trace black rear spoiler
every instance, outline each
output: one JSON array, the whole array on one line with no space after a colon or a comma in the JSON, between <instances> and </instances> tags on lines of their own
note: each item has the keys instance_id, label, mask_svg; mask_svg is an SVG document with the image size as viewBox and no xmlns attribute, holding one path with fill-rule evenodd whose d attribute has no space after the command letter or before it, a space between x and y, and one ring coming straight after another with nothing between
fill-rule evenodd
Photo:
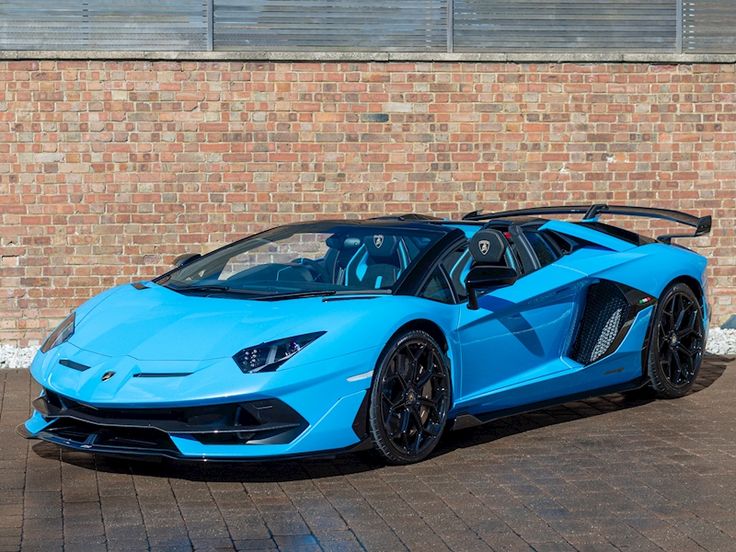
<instances>
[{"instance_id":1,"label":"black rear spoiler","mask_svg":"<svg viewBox=\"0 0 736 552\"><path fill-rule=\"evenodd\" d=\"M563 214L582 214L583 221L593 220L603 214L645 217L666 220L693 227L695 231L691 234L669 234L656 237L659 242L670 243L673 238L686 238L700 236L711 232L712 216L697 217L693 215L675 210L634 206L598 204L592 205L578 205L539 207L490 213L484 214L480 211L473 211L463 216L463 220L484 221L522 216L535 216Z\"/></svg>"}]
</instances>

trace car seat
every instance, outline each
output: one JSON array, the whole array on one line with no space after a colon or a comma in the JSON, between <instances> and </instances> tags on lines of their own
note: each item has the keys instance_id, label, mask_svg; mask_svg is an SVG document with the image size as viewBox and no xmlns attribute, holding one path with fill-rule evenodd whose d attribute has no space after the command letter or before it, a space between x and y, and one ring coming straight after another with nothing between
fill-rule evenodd
<instances>
[{"instance_id":1,"label":"car seat","mask_svg":"<svg viewBox=\"0 0 736 552\"><path fill-rule=\"evenodd\" d=\"M374 289L390 287L395 283L402 269L399 251L400 240L395 236L380 234L367 235L363 240L364 255L356 255L348 265L346 275L346 285L354 285L359 282L362 288Z\"/></svg>"}]
</instances>

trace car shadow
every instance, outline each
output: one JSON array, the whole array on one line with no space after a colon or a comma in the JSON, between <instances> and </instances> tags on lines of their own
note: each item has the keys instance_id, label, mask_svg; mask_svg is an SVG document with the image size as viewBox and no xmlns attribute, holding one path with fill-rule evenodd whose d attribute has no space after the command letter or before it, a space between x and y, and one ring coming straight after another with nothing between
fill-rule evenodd
<instances>
[{"instance_id":1,"label":"car shadow","mask_svg":"<svg viewBox=\"0 0 736 552\"><path fill-rule=\"evenodd\" d=\"M194 481L219 482L280 482L316 479L361 473L384 468L384 464L377 455L370 452L350 453L331 458L300 459L287 461L229 462L181 462L166 460L132 460L64 450L48 443L39 442L32 446L33 451L42 458L58 460L77 466L106 472L165 478L184 479ZM655 400L652 394L642 391L625 394L612 394L564 404L532 412L506 417L477 427L447 432L430 458L437 458L455 450L488 443L531 430L642 406ZM699 376L690 394L698 393L709 387L721 377L731 359L725 357L709 356L704 360Z\"/></svg>"}]
</instances>

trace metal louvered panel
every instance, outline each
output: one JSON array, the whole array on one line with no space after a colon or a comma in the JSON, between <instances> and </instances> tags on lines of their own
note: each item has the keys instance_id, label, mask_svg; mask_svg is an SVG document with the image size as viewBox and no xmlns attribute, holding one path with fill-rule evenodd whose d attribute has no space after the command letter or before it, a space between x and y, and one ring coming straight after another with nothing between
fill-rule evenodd
<instances>
[{"instance_id":1,"label":"metal louvered panel","mask_svg":"<svg viewBox=\"0 0 736 552\"><path fill-rule=\"evenodd\" d=\"M0 49L33 50L190 50L207 49L207 0L2 0L0 4Z\"/></svg>"},{"instance_id":2,"label":"metal louvered panel","mask_svg":"<svg viewBox=\"0 0 736 552\"><path fill-rule=\"evenodd\" d=\"M650 0L646 2L634 0L454 0L454 35L455 51L562 51L577 50L598 51L610 50L647 51L672 51L676 48L677 30L677 0Z\"/></svg>"},{"instance_id":3,"label":"metal louvered panel","mask_svg":"<svg viewBox=\"0 0 736 552\"><path fill-rule=\"evenodd\" d=\"M216 0L214 8L214 42L216 50L255 49L288 51L303 50L398 51L445 51L447 42L447 0L247 0Z\"/></svg>"},{"instance_id":4,"label":"metal louvered panel","mask_svg":"<svg viewBox=\"0 0 736 552\"><path fill-rule=\"evenodd\" d=\"M687 53L731 53L736 52L736 0L694 0L692 1L683 1L683 51Z\"/></svg>"}]
</instances>

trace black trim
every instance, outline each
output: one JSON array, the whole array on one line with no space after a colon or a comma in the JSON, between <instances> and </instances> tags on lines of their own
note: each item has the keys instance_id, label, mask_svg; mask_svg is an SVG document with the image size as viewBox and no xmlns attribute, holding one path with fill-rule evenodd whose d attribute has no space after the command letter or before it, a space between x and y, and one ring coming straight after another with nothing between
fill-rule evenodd
<instances>
[{"instance_id":1,"label":"black trim","mask_svg":"<svg viewBox=\"0 0 736 552\"><path fill-rule=\"evenodd\" d=\"M616 238L631 244L638 246L656 242L656 240L636 233L629 230L593 220L586 220L576 222L574 223L594 230Z\"/></svg>"},{"instance_id":2,"label":"black trim","mask_svg":"<svg viewBox=\"0 0 736 552\"><path fill-rule=\"evenodd\" d=\"M435 269L440 271L450 291L452 298L452 304L458 304L461 302L456 290L453 282L451 277L446 268L441 262L438 262Z\"/></svg>"},{"instance_id":3,"label":"black trim","mask_svg":"<svg viewBox=\"0 0 736 552\"><path fill-rule=\"evenodd\" d=\"M364 440L369 437L368 426L368 417L370 401L370 389L366 391L352 424L352 428L354 432L359 439Z\"/></svg>"},{"instance_id":4,"label":"black trim","mask_svg":"<svg viewBox=\"0 0 736 552\"><path fill-rule=\"evenodd\" d=\"M136 282L131 284L135 289L140 290L149 289L148 286L145 285L141 282Z\"/></svg>"},{"instance_id":5,"label":"black trim","mask_svg":"<svg viewBox=\"0 0 736 552\"><path fill-rule=\"evenodd\" d=\"M519 276L529 274L541 268L541 264L537 256L528 240L524 234L521 226L510 224L508 231L511 236L511 246L519 259L521 269Z\"/></svg>"},{"instance_id":6,"label":"black trim","mask_svg":"<svg viewBox=\"0 0 736 552\"><path fill-rule=\"evenodd\" d=\"M643 343L641 354L642 376L648 378L649 349L651 340L654 334L655 328L656 310L655 308L650 318L647 330Z\"/></svg>"},{"instance_id":7,"label":"black trim","mask_svg":"<svg viewBox=\"0 0 736 552\"><path fill-rule=\"evenodd\" d=\"M614 282L623 292L630 306L627 319L622 327L607 350L600 358L604 358L614 352L622 343L629 331L638 313L650 307L653 307L658 303L656 298L644 292L621 283Z\"/></svg>"},{"instance_id":8,"label":"black trim","mask_svg":"<svg viewBox=\"0 0 736 552\"><path fill-rule=\"evenodd\" d=\"M517 407L476 414L461 414L455 417L450 430L457 430L477 426L503 418L511 416L535 411L553 406L561 405L570 402L590 398L594 398L614 393L630 391L642 388L648 384L648 378L637 378L628 382L581 392Z\"/></svg>"},{"instance_id":9,"label":"black trim","mask_svg":"<svg viewBox=\"0 0 736 552\"><path fill-rule=\"evenodd\" d=\"M483 214L481 209L467 213L461 219L465 221L482 221L523 216L534 216L556 214L584 214L588 213L591 207L590 205L572 205L568 206L560 206L538 207L503 211Z\"/></svg>"}]
</instances>

